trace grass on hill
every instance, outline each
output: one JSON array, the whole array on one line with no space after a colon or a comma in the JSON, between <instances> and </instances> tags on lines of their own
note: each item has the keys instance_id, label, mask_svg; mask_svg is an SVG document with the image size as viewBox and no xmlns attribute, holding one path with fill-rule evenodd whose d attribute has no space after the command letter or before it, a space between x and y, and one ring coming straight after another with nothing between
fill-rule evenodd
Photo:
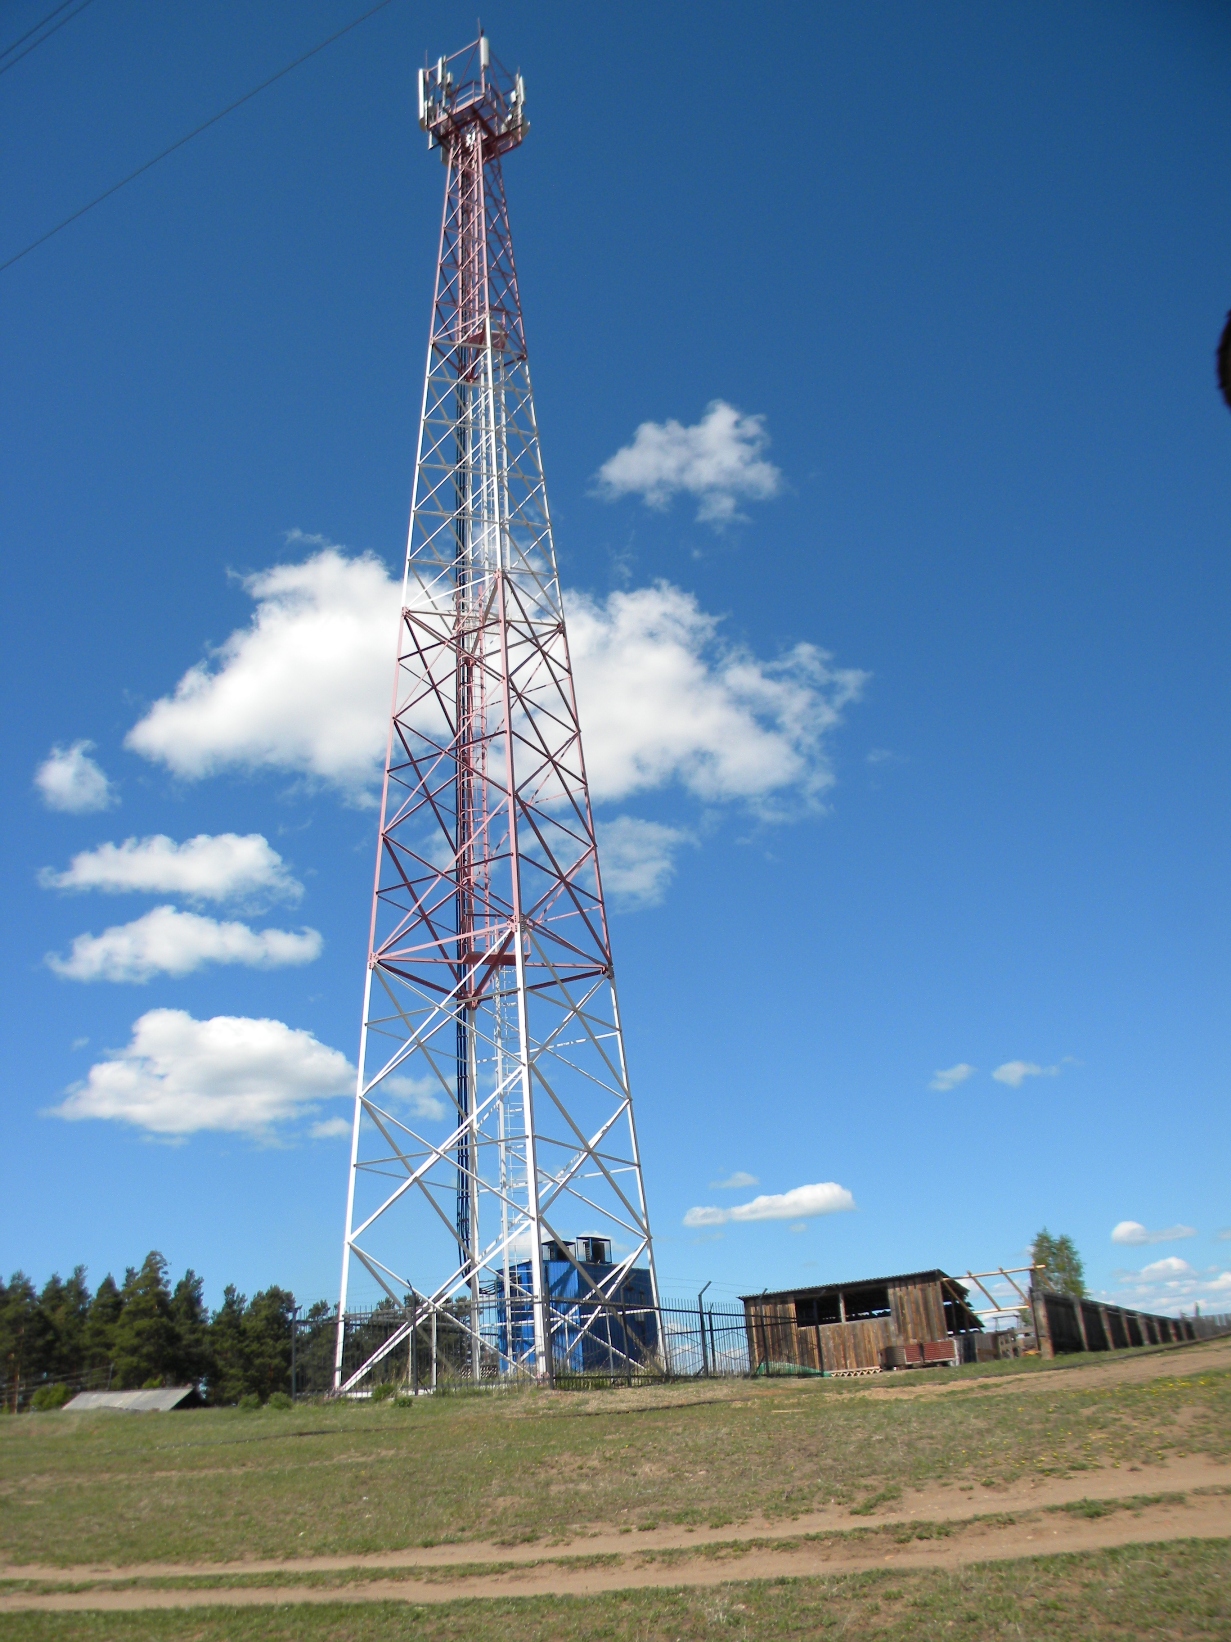
<instances>
[{"instance_id":1,"label":"grass on hill","mask_svg":"<svg viewBox=\"0 0 1231 1642\"><path fill-rule=\"evenodd\" d=\"M228 1560L360 1553L465 1540L529 1541L660 1526L726 1526L760 1515L781 1521L837 1502L862 1518L895 1501L911 1486L953 1484L956 1502L1027 1475L1058 1475L1111 1463L1144 1464L1192 1452L1231 1453L1231 1370L1198 1368L1209 1348L1196 1346L1159 1365L1160 1377L1139 1383L1090 1385L1082 1372L975 1377L940 1394L870 1395L837 1381L745 1382L586 1394L524 1392L248 1413L223 1409L146 1416L49 1413L0 1419L0 1559L11 1564Z\"/></svg>"},{"instance_id":2,"label":"grass on hill","mask_svg":"<svg viewBox=\"0 0 1231 1642\"><path fill-rule=\"evenodd\" d=\"M1163 1638L1178 1642L1223 1642L1231 1632L1231 1542L1182 1541L1099 1552L976 1565L953 1572L890 1570L832 1577L740 1582L700 1589L634 1590L581 1598L510 1598L418 1607L398 1602L127 1613L11 1614L4 1625L7 1642L312 1642L454 1642L460 1634L494 1634L509 1642L697 1642L720 1637L735 1642L793 1642L830 1636L852 1642L949 1642L964 1638L1013 1642L1119 1642Z\"/></svg>"}]
</instances>

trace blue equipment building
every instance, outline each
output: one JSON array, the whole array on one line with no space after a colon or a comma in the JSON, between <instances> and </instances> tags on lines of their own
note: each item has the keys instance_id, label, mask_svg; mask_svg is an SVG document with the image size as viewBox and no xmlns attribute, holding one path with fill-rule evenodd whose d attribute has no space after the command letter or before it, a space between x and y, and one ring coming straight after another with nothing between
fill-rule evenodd
<instances>
[{"instance_id":1,"label":"blue equipment building","mask_svg":"<svg viewBox=\"0 0 1231 1642\"><path fill-rule=\"evenodd\" d=\"M546 1243L543 1249L543 1283L551 1318L553 1372L623 1375L650 1363L658 1351L658 1327L648 1267L630 1269L615 1290L608 1289L613 1264L610 1239L583 1236L568 1244ZM509 1294L505 1294L503 1277L497 1279L498 1350L507 1368L532 1368L534 1363L534 1329L531 1264L525 1260L509 1267Z\"/></svg>"}]
</instances>

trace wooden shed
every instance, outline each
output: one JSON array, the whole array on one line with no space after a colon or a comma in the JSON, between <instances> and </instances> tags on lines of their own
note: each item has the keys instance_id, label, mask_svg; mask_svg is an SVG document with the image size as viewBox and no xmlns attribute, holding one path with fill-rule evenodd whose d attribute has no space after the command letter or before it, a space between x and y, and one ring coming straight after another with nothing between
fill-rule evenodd
<instances>
[{"instance_id":1,"label":"wooden shed","mask_svg":"<svg viewBox=\"0 0 1231 1642\"><path fill-rule=\"evenodd\" d=\"M966 1288L943 1271L935 1270L742 1297L751 1363L756 1373L780 1371L847 1374L961 1361L968 1353L962 1349L963 1337L982 1333L982 1323L970 1307Z\"/></svg>"}]
</instances>

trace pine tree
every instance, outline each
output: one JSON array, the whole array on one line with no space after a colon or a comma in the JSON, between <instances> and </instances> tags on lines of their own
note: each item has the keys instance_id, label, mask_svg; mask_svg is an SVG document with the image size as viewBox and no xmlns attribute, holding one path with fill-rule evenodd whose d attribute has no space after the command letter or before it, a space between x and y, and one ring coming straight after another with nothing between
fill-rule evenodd
<instances>
[{"instance_id":1,"label":"pine tree","mask_svg":"<svg viewBox=\"0 0 1231 1642\"><path fill-rule=\"evenodd\" d=\"M294 1295L276 1286L255 1295L243 1320L244 1366L245 1391L257 1393L264 1402L275 1391L290 1391L291 1328Z\"/></svg>"},{"instance_id":2,"label":"pine tree","mask_svg":"<svg viewBox=\"0 0 1231 1642\"><path fill-rule=\"evenodd\" d=\"M44 1329L34 1286L25 1274L19 1271L12 1276L8 1285L0 1284L0 1371L5 1381L5 1406L16 1412L19 1405L21 1384L32 1377L32 1364L37 1362L41 1353Z\"/></svg>"},{"instance_id":3,"label":"pine tree","mask_svg":"<svg viewBox=\"0 0 1231 1642\"><path fill-rule=\"evenodd\" d=\"M151 1251L139 1271L128 1271L123 1293L123 1308L115 1329L114 1356L116 1383L125 1389L164 1384L174 1364L176 1333L171 1314L171 1298L166 1279L166 1261L158 1251Z\"/></svg>"},{"instance_id":4,"label":"pine tree","mask_svg":"<svg viewBox=\"0 0 1231 1642\"><path fill-rule=\"evenodd\" d=\"M123 1308L123 1296L112 1275L108 1273L101 1283L90 1304L83 1333L84 1370L93 1386L109 1387L113 1376L116 1330Z\"/></svg>"},{"instance_id":5,"label":"pine tree","mask_svg":"<svg viewBox=\"0 0 1231 1642\"><path fill-rule=\"evenodd\" d=\"M91 1299L84 1266L78 1265L65 1282L55 1273L47 1282L39 1297L39 1309L45 1324L39 1370L41 1376L56 1382L76 1381L85 1370L85 1332Z\"/></svg>"},{"instance_id":6,"label":"pine tree","mask_svg":"<svg viewBox=\"0 0 1231 1642\"><path fill-rule=\"evenodd\" d=\"M208 1400L215 1404L235 1404L245 1392L243 1320L247 1309L247 1299L231 1284L224 1290L223 1306L213 1314L209 1333L211 1359L208 1376Z\"/></svg>"},{"instance_id":7,"label":"pine tree","mask_svg":"<svg viewBox=\"0 0 1231 1642\"><path fill-rule=\"evenodd\" d=\"M1033 1273L1037 1287L1077 1298L1085 1297L1087 1291L1084 1279L1084 1266L1071 1237L1067 1235L1053 1237L1044 1227L1036 1237L1032 1249L1032 1263L1045 1269Z\"/></svg>"},{"instance_id":8,"label":"pine tree","mask_svg":"<svg viewBox=\"0 0 1231 1642\"><path fill-rule=\"evenodd\" d=\"M175 1335L174 1356L171 1371L176 1382L199 1386L209 1373L211 1360L209 1315L203 1298L203 1281L190 1268L176 1286L170 1302L170 1313Z\"/></svg>"}]
</instances>

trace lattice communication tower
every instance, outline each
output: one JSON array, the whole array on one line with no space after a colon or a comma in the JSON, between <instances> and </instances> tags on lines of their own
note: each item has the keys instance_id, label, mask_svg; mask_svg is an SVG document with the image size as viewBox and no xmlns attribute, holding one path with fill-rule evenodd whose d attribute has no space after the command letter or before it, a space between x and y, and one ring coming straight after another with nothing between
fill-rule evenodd
<instances>
[{"instance_id":1,"label":"lattice communication tower","mask_svg":"<svg viewBox=\"0 0 1231 1642\"><path fill-rule=\"evenodd\" d=\"M551 1308L545 1261L594 1304L625 1294L629 1276L648 1277L650 1305L658 1295L586 771L532 393L501 161L527 134L523 80L500 67L485 38L419 74L420 122L446 165L445 198L404 581L378 848L352 1145L335 1377L338 1391L352 1390L429 1319L444 1318L466 1341L472 1374L550 1377L566 1321ZM358 1361L344 1359L347 1302L358 1268L407 1319Z\"/></svg>"}]
</instances>

